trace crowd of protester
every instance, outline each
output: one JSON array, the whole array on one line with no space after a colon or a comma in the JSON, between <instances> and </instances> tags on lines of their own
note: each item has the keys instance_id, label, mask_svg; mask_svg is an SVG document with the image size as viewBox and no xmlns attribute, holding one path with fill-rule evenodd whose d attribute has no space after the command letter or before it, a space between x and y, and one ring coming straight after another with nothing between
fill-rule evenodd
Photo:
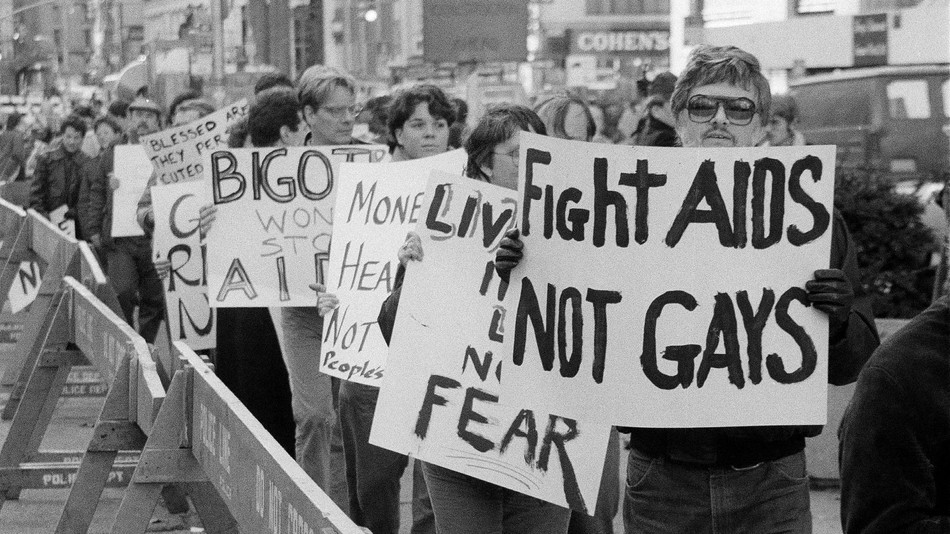
<instances>
[{"instance_id":1,"label":"crowd of protester","mask_svg":"<svg viewBox=\"0 0 950 534\"><path fill-rule=\"evenodd\" d=\"M822 427L782 427L687 429L613 428L598 503L591 517L369 444L369 435L379 389L322 375L318 370L323 316L339 304L338 298L318 285L315 307L283 308L274 318L266 308L218 308L216 373L328 495L358 524L377 534L398 533L400 480L406 467L413 468L413 533L609 533L621 508L627 532L808 532L812 531L804 439L822 433ZM519 132L525 131L578 141L673 147L802 145L806 140L794 127L798 111L790 96L773 95L755 57L734 47L698 47L682 74L661 73L648 85L626 133L599 105L566 93L540 99L532 107L510 104L490 108L482 117L468 118L468 104L431 85L419 85L357 104L357 84L349 74L334 68L313 65L294 81L276 72L258 81L246 120L230 129L230 147L269 147L386 143L394 161L416 160L461 147L467 152L466 177L513 189L518 185ZM829 316L829 382L836 385L859 383L842 429L842 521L847 532L950 532L950 321L946 296L880 348L874 321L858 280L855 247L840 216L835 211L830 265L802 283L811 304ZM105 266L126 319L152 344L164 314L162 281L169 264L151 257L151 236L155 223L148 189L140 202L137 217L145 236L110 237L115 147L171 125L184 124L215 111L203 95L187 91L163 108L144 96L130 102L114 101L98 110L79 104L65 117L43 120L8 114L0 138L0 180L30 182L29 206L45 215L65 204L78 236L92 244ZM380 310L379 324L387 343L391 335L407 263L423 258L421 241L412 233L399 251L395 289ZM504 277L526 254L515 230L503 240L495 265ZM619 494L621 434L630 448L624 496ZM199 220L203 236L214 226L215 208L204 206Z\"/></svg>"}]
</instances>

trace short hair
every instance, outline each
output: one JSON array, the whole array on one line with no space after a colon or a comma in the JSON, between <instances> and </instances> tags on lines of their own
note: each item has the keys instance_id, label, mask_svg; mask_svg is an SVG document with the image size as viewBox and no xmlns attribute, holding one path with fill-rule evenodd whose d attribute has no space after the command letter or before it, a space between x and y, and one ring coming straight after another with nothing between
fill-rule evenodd
<instances>
[{"instance_id":1,"label":"short hair","mask_svg":"<svg viewBox=\"0 0 950 534\"><path fill-rule=\"evenodd\" d=\"M784 118L788 122L790 123L794 122L798 115L798 107L794 98L791 95L783 94L781 95L773 95L770 110L771 116L776 116Z\"/></svg>"},{"instance_id":2,"label":"short hair","mask_svg":"<svg viewBox=\"0 0 950 534\"><path fill-rule=\"evenodd\" d=\"M71 114L65 118L61 124L59 131L60 135L65 134L66 128L72 128L84 136L87 131L87 126L85 121L79 116L75 114Z\"/></svg>"},{"instance_id":3,"label":"short hair","mask_svg":"<svg viewBox=\"0 0 950 534\"><path fill-rule=\"evenodd\" d=\"M86 105L76 105L73 110L73 114L82 118L87 119L95 119L95 114L93 110L90 106Z\"/></svg>"},{"instance_id":4,"label":"short hair","mask_svg":"<svg viewBox=\"0 0 950 534\"><path fill-rule=\"evenodd\" d=\"M110 103L107 110L110 115L123 119L127 118L127 113L129 102L122 100L115 100Z\"/></svg>"},{"instance_id":5,"label":"short hair","mask_svg":"<svg viewBox=\"0 0 950 534\"><path fill-rule=\"evenodd\" d=\"M457 97L453 97L451 100L456 112L456 122L466 122L468 118L469 111L469 107L467 103L464 99Z\"/></svg>"},{"instance_id":6,"label":"short hair","mask_svg":"<svg viewBox=\"0 0 950 534\"><path fill-rule=\"evenodd\" d=\"M759 113L762 126L768 122L771 100L770 84L761 71L760 63L755 56L734 46L718 46L702 45L693 50L688 57L687 65L677 81L671 99L671 105L674 116L678 116L685 108L691 91L698 86L720 83L727 83L742 87L747 90L754 88L757 93L756 111Z\"/></svg>"},{"instance_id":7,"label":"short hair","mask_svg":"<svg viewBox=\"0 0 950 534\"><path fill-rule=\"evenodd\" d=\"M256 95L268 89L275 87L287 87L293 89L294 85L292 81L285 73L278 71L264 73L257 81L254 87L254 94Z\"/></svg>"},{"instance_id":8,"label":"short hair","mask_svg":"<svg viewBox=\"0 0 950 534\"><path fill-rule=\"evenodd\" d=\"M397 144L395 136L396 130L402 129L405 123L414 112L419 104L426 103L430 114L434 117L444 119L450 126L455 120L455 110L444 91L436 86L428 84L420 84L400 91L394 95L388 111L388 121L387 125L389 137L388 142L391 151Z\"/></svg>"},{"instance_id":9,"label":"short hair","mask_svg":"<svg viewBox=\"0 0 950 534\"><path fill-rule=\"evenodd\" d=\"M14 111L6 117L6 126L5 126L8 131L13 130L18 126L24 116L24 115Z\"/></svg>"},{"instance_id":10,"label":"short hair","mask_svg":"<svg viewBox=\"0 0 950 534\"><path fill-rule=\"evenodd\" d=\"M586 119L586 139L590 140L596 133L596 124L586 102L577 97L562 94L550 97L535 106L535 111L549 129L549 135L560 138L567 138L565 127L566 118L571 106L576 105L581 108Z\"/></svg>"},{"instance_id":11,"label":"short hair","mask_svg":"<svg viewBox=\"0 0 950 534\"><path fill-rule=\"evenodd\" d=\"M493 152L496 146L503 143L519 131L528 131L533 129L535 133L546 135L547 131L544 123L534 111L525 106L514 104L501 104L491 108L485 113L469 135L464 146L468 156L465 172L468 177L491 182L489 178L480 168L493 165Z\"/></svg>"},{"instance_id":12,"label":"short hair","mask_svg":"<svg viewBox=\"0 0 950 534\"><path fill-rule=\"evenodd\" d=\"M123 132L123 128L115 118L109 115L102 115L95 120L93 124L93 131L95 132L100 126L104 124L110 127L116 132L120 134Z\"/></svg>"},{"instance_id":13,"label":"short hair","mask_svg":"<svg viewBox=\"0 0 950 534\"><path fill-rule=\"evenodd\" d=\"M296 133L300 122L299 112L300 108L299 101L294 90L286 87L274 87L259 94L254 102L250 107L248 114L248 130L252 143L256 147L265 147L272 146L280 140L280 127L287 126Z\"/></svg>"},{"instance_id":14,"label":"short hair","mask_svg":"<svg viewBox=\"0 0 950 534\"><path fill-rule=\"evenodd\" d=\"M327 100L334 89L340 87L348 90L355 95L357 87L354 78L342 70L322 65L313 65L303 72L298 81L298 96L302 111L308 105L315 111Z\"/></svg>"},{"instance_id":15,"label":"short hair","mask_svg":"<svg viewBox=\"0 0 950 534\"><path fill-rule=\"evenodd\" d=\"M248 136L248 121L246 116L239 119L228 128L228 138L227 143L229 148L240 148L244 147Z\"/></svg>"},{"instance_id":16,"label":"short hair","mask_svg":"<svg viewBox=\"0 0 950 534\"><path fill-rule=\"evenodd\" d=\"M199 98L184 101L179 104L176 109L176 113L182 111L198 111L199 117L203 117L215 112L214 106L206 100Z\"/></svg>"},{"instance_id":17,"label":"short hair","mask_svg":"<svg viewBox=\"0 0 950 534\"><path fill-rule=\"evenodd\" d=\"M367 101L363 107L363 111L368 112L371 118L368 124L370 130L374 135L381 136L387 135L388 113L389 107L393 99L391 95L382 95L371 98Z\"/></svg>"},{"instance_id":18,"label":"short hair","mask_svg":"<svg viewBox=\"0 0 950 534\"><path fill-rule=\"evenodd\" d=\"M200 98L201 94L197 91L193 89L189 89L175 96L169 105L168 112L168 119L172 121L179 107L183 102Z\"/></svg>"}]
</instances>

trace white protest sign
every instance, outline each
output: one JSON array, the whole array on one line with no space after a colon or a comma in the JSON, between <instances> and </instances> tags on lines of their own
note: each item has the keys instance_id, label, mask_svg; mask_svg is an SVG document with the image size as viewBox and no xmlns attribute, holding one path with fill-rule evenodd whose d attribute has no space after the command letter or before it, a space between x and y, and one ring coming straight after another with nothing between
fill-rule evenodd
<instances>
[{"instance_id":1,"label":"white protest sign","mask_svg":"<svg viewBox=\"0 0 950 534\"><path fill-rule=\"evenodd\" d=\"M68 236L75 238L75 219L66 219L65 215L68 210L68 206L65 204L49 213L49 220Z\"/></svg>"},{"instance_id":2,"label":"white protest sign","mask_svg":"<svg viewBox=\"0 0 950 534\"><path fill-rule=\"evenodd\" d=\"M154 188L152 198L156 224L153 236L153 257L171 262L170 272L163 282L169 330L173 341L181 340L194 350L214 348L216 339L214 310L210 308L205 273L206 252L198 231L199 208L207 203L207 186L201 180Z\"/></svg>"},{"instance_id":3,"label":"white protest sign","mask_svg":"<svg viewBox=\"0 0 950 534\"><path fill-rule=\"evenodd\" d=\"M199 180L203 174L202 160L205 155L213 151L227 146L229 127L247 115L248 105L246 100L242 99L206 116L186 124L172 127L157 133L140 138L140 143L145 149L156 172L156 182L158 186L187 181Z\"/></svg>"},{"instance_id":4,"label":"white protest sign","mask_svg":"<svg viewBox=\"0 0 950 534\"><path fill-rule=\"evenodd\" d=\"M459 176L467 157L462 149L411 161L382 164L343 164L341 170L334 215L333 242L326 279L327 291L337 295L342 305L325 317L320 371L328 375L370 385L378 385L384 374L387 348L376 321L382 303L391 291L398 267L397 253L409 231L414 230L421 213L426 182L432 170L439 170Z\"/></svg>"},{"instance_id":5,"label":"white protest sign","mask_svg":"<svg viewBox=\"0 0 950 534\"><path fill-rule=\"evenodd\" d=\"M317 296L308 286L321 279L328 259L335 195L341 162L379 162L389 156L386 147L378 145L348 145L340 146L275 148L250 148L218 150L206 155L203 164L211 203L217 206L216 220L207 234L209 295L212 307L262 307L315 306Z\"/></svg>"},{"instance_id":6,"label":"white protest sign","mask_svg":"<svg viewBox=\"0 0 950 534\"><path fill-rule=\"evenodd\" d=\"M42 273L39 263L34 261L22 261L19 266L14 281L9 290L7 296L9 301L12 314L15 314L29 306L35 299L38 294L39 287L42 281Z\"/></svg>"},{"instance_id":7,"label":"white protest sign","mask_svg":"<svg viewBox=\"0 0 950 534\"><path fill-rule=\"evenodd\" d=\"M154 170L143 146L138 144L130 145L116 145L114 155L114 176L118 181L119 185L118 189L113 190L112 221L112 227L111 232L113 237L136 236L143 236L144 232L137 222L136 214L138 202L146 188L149 179Z\"/></svg>"},{"instance_id":8,"label":"white protest sign","mask_svg":"<svg viewBox=\"0 0 950 534\"><path fill-rule=\"evenodd\" d=\"M521 230L526 256L512 272L509 309L514 312L505 336L506 374L501 399L580 418L594 414L615 425L647 427L699 427L824 424L826 416L828 318L810 305L804 286L817 269L829 267L834 181L834 146L716 149L625 147L571 142L530 134L521 134Z\"/></svg>"},{"instance_id":9,"label":"white protest sign","mask_svg":"<svg viewBox=\"0 0 950 534\"><path fill-rule=\"evenodd\" d=\"M509 332L513 314L507 312L505 295L507 287L494 272L494 253L505 232L516 224L518 215L517 192L477 181L432 173L417 231L422 237L424 260L409 263L392 337L386 375L377 401L370 442L549 502L591 514L595 508L611 426L600 419L576 420L527 409L499 400L499 381L507 381L507 364L502 372L502 338Z\"/></svg>"}]
</instances>

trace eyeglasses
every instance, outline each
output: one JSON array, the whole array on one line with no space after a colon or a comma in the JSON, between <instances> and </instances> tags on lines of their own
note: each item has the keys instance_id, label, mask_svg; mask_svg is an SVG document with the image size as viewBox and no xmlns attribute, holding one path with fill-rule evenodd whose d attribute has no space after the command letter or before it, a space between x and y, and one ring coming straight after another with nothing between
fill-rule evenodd
<instances>
[{"instance_id":1,"label":"eyeglasses","mask_svg":"<svg viewBox=\"0 0 950 534\"><path fill-rule=\"evenodd\" d=\"M744 97L733 98L721 97L716 97L699 94L691 97L687 103L687 110L690 120L697 123L707 123L717 115L720 106L724 109L726 117L733 125L742 126L749 124L756 113L756 104L751 100Z\"/></svg>"},{"instance_id":2,"label":"eyeglasses","mask_svg":"<svg viewBox=\"0 0 950 534\"><path fill-rule=\"evenodd\" d=\"M508 152L499 152L493 151L493 154L498 155L507 156L511 158L515 161L519 161L520 151L520 147L517 147L512 150Z\"/></svg>"},{"instance_id":3,"label":"eyeglasses","mask_svg":"<svg viewBox=\"0 0 950 534\"><path fill-rule=\"evenodd\" d=\"M363 107L358 105L351 105L349 106L321 106L320 109L325 111L332 116L336 118L341 118L348 114L354 116L358 115L363 109Z\"/></svg>"}]
</instances>

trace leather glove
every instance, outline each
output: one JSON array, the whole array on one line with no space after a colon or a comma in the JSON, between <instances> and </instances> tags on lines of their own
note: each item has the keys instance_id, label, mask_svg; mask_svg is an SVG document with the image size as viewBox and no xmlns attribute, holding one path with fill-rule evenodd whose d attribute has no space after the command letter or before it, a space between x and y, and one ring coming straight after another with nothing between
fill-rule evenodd
<instances>
[{"instance_id":1,"label":"leather glove","mask_svg":"<svg viewBox=\"0 0 950 534\"><path fill-rule=\"evenodd\" d=\"M820 269L815 271L813 280L809 281L805 285L811 305L829 315L832 336L842 335L848 323L850 312L855 298L852 286L850 282L843 271L839 269Z\"/></svg>"},{"instance_id":2,"label":"leather glove","mask_svg":"<svg viewBox=\"0 0 950 534\"><path fill-rule=\"evenodd\" d=\"M520 239L520 230L516 228L506 232L505 236L501 241L495 257L495 267L498 274L503 280L508 281L511 270L520 263L523 256L523 243Z\"/></svg>"}]
</instances>

